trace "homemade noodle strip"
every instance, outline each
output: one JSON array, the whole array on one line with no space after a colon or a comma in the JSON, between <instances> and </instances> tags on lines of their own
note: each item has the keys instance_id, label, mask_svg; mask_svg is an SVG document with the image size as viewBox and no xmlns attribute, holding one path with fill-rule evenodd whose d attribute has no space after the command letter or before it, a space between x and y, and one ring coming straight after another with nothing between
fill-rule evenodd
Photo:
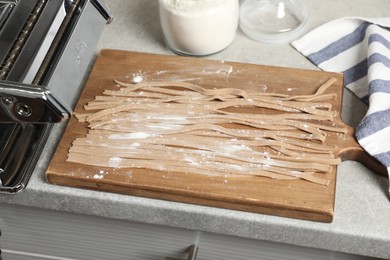
<instances>
[{"instance_id":1,"label":"homemade noodle strip","mask_svg":"<svg viewBox=\"0 0 390 260\"><path fill-rule=\"evenodd\" d=\"M93 153L99 152L106 153L114 152L120 157L124 157L127 155L134 157L141 153L143 158L149 155L148 159L158 158L160 160L168 160L167 156L176 160L180 159L184 161L188 158L192 158L195 156L200 156L197 160L198 162L211 157L215 160L218 158L232 159L237 161L258 164L270 166L283 166L286 168L305 170L329 171L329 165L337 165L340 159L330 158L323 158L313 157L309 159L302 156L302 159L277 156L267 153L258 152L245 145L234 144L234 142L225 144L227 147L222 153L220 147L221 143L215 142L211 144L192 142L185 144L182 143L178 144L165 142L145 143L138 142L125 145L119 142L114 142L102 144L89 142L84 142L80 141L75 143L76 147L72 147L74 152L78 148L83 149L83 151ZM156 153L157 149L161 154ZM155 151L151 154L149 154L150 151ZM177 146L181 147L179 150Z\"/></svg>"},{"instance_id":2,"label":"homemade noodle strip","mask_svg":"<svg viewBox=\"0 0 390 260\"><path fill-rule=\"evenodd\" d=\"M204 145L209 148L211 144L215 144L219 150L221 146L232 149L232 148L227 145L242 145L242 147L248 146L248 148L257 147L279 147L277 152L285 151L282 149L293 150L301 153L328 154L335 149L333 146L314 144L309 144L305 142L292 140L284 138L279 138L275 136L273 139L267 138L245 139L247 138L237 139L215 138L209 134L203 135L180 134L176 135L162 135L150 134L143 132L128 133L130 134L114 133L109 135L105 135L100 133L89 133L87 136L87 141L90 145L99 143L106 146L115 145L120 148L123 145L128 146L130 141L130 145L136 144L147 143L177 146L190 146L197 147L200 149L205 149L204 147L200 147L200 145ZM80 139L76 139L77 144L82 144Z\"/></svg>"},{"instance_id":3,"label":"homemade noodle strip","mask_svg":"<svg viewBox=\"0 0 390 260\"><path fill-rule=\"evenodd\" d=\"M147 133L156 134L174 135L184 133L186 133L198 130L210 130L223 133L235 137L243 137L256 138L258 137L255 132L252 136L251 131L242 129L240 130L227 128L217 125L209 124L205 124L201 123L197 125L184 125L170 124L164 123L166 124L148 124L140 125L122 124L124 125L112 124L102 125L98 127L91 127L91 129L100 129L115 132L141 132L143 131ZM246 125L255 127L259 125L259 129L276 131L293 130L291 129L300 130L305 133L310 133L309 137L311 140L319 140L322 144L326 137L324 132L307 124L303 125L290 126L275 124L277 125L267 124L252 124L248 123L244 125ZM312 144L308 143L304 146L312 146Z\"/></svg>"},{"instance_id":4,"label":"homemade noodle strip","mask_svg":"<svg viewBox=\"0 0 390 260\"><path fill-rule=\"evenodd\" d=\"M162 164L160 160L131 159L98 155L86 155L75 152L70 154L69 155L68 160L74 162L92 165L102 167L129 168L149 169L153 170L162 171L178 172L214 175L243 175L267 177L275 179L285 179L289 180L297 178L307 180L314 183L322 185L328 185L329 181L325 179L315 176L310 173L306 173L297 171L286 171L282 169L274 168L270 167L266 170L254 168L249 165L243 165L237 169L237 165L231 165L231 167L226 164L216 162L208 169L197 167L192 167L188 165L184 165L174 160L170 163Z\"/></svg>"},{"instance_id":5,"label":"homemade noodle strip","mask_svg":"<svg viewBox=\"0 0 390 260\"><path fill-rule=\"evenodd\" d=\"M214 154L213 151L198 151L186 148L176 149L172 147L164 147L152 145L151 146L139 147L136 149L120 149L113 147L92 147L94 148L84 146L71 148L70 152L74 152L91 155L98 154L103 154L106 156L124 158L140 159L164 161L179 161L183 164L194 165L205 169L212 166L215 162L228 164L233 166L249 164L254 168L259 169L266 169L270 167L283 167L297 171L306 172L316 171L323 172L329 171L329 165L317 163L296 162L290 161L290 162L264 157L262 159L251 157L244 158L233 154ZM140 154L137 150L142 151L142 157L138 158ZM212 161L208 160L210 158L214 159Z\"/></svg>"},{"instance_id":6,"label":"homemade noodle strip","mask_svg":"<svg viewBox=\"0 0 390 260\"><path fill-rule=\"evenodd\" d=\"M206 96L213 95L235 95L243 98L247 97L247 93L244 91L239 89L233 88L211 89L206 89L194 84L186 82L145 82L134 85L134 84L125 83L120 81L114 80L114 82L129 89L125 89L132 92L136 90L144 88L160 87L156 89L160 92L162 88L177 87L192 90Z\"/></svg>"}]
</instances>

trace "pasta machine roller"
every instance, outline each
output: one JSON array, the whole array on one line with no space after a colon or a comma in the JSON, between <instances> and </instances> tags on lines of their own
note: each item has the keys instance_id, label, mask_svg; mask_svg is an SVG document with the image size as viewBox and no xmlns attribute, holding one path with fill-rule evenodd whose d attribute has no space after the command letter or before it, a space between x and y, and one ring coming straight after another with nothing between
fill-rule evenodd
<instances>
[{"instance_id":1,"label":"pasta machine roller","mask_svg":"<svg viewBox=\"0 0 390 260\"><path fill-rule=\"evenodd\" d=\"M84 81L94 59L98 41L104 26L112 20L112 16L102 0L0 0L0 192L13 193L24 189L41 154L45 143L54 125L69 118L82 90Z\"/></svg>"}]
</instances>

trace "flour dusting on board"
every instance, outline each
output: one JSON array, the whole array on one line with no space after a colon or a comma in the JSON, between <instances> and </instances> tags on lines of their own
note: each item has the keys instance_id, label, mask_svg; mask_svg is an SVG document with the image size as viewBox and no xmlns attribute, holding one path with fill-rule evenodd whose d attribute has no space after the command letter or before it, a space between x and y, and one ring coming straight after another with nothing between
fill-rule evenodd
<instances>
[{"instance_id":1,"label":"flour dusting on board","mask_svg":"<svg viewBox=\"0 0 390 260\"><path fill-rule=\"evenodd\" d=\"M129 81L134 84L138 84L143 82L160 81L173 81L200 82L204 80L207 76L211 76L217 79L222 79L226 82L228 81L229 77L234 71L233 66L226 64L222 61L214 63L216 65L198 66L195 65L189 68L184 66L180 69L173 69L171 70L167 69L152 71L147 71L139 70L134 72L130 72L130 75L124 77L124 81ZM176 66L181 66L180 62L170 64ZM169 65L169 62L166 63Z\"/></svg>"},{"instance_id":2,"label":"flour dusting on board","mask_svg":"<svg viewBox=\"0 0 390 260\"><path fill-rule=\"evenodd\" d=\"M141 71L140 71L136 73L133 73L132 78L132 83L136 84L145 81L146 77L146 73Z\"/></svg>"},{"instance_id":3,"label":"flour dusting on board","mask_svg":"<svg viewBox=\"0 0 390 260\"><path fill-rule=\"evenodd\" d=\"M231 73L233 73L233 66L221 63L215 65L201 66L194 66L190 68L186 68L171 70L161 70L151 73L151 77L155 80L162 81L199 81L203 80L207 76L212 76L218 79L220 78L225 80L229 80L228 79Z\"/></svg>"},{"instance_id":4,"label":"flour dusting on board","mask_svg":"<svg viewBox=\"0 0 390 260\"><path fill-rule=\"evenodd\" d=\"M100 171L93 176L94 179L103 179L105 174L106 174L106 172L101 170L102 171Z\"/></svg>"}]
</instances>

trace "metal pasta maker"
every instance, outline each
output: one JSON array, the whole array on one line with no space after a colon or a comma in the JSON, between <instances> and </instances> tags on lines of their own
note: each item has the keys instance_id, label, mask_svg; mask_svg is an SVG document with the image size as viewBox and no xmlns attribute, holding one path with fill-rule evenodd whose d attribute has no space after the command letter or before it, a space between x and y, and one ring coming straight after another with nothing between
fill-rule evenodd
<instances>
[{"instance_id":1,"label":"metal pasta maker","mask_svg":"<svg viewBox=\"0 0 390 260\"><path fill-rule=\"evenodd\" d=\"M112 20L111 14L102 0L0 0L0 192L13 193L24 189L42 152L45 143L54 125L69 118L83 88L84 80L94 58L98 41L104 26Z\"/></svg>"}]
</instances>

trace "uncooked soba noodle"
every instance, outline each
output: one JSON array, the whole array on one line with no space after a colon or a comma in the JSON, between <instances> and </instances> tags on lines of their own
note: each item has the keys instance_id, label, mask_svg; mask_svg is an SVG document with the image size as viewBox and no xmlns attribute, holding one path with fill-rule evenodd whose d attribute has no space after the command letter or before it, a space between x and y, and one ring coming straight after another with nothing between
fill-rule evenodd
<instances>
[{"instance_id":1,"label":"uncooked soba noodle","mask_svg":"<svg viewBox=\"0 0 390 260\"><path fill-rule=\"evenodd\" d=\"M329 100L336 98L335 94L324 93L336 80L331 78L317 89L316 93L309 95L290 95L274 93L251 93L240 89L230 88L207 89L189 82L146 82L131 84L114 81L122 87L117 90L105 90L102 96L98 96L84 107L85 113L76 114L77 119L88 124L89 132L85 138L79 138L74 141L68 155L68 161L103 167L151 169L150 170L203 174L241 176L260 176L283 180L300 179L327 186L328 181L323 175L333 169L341 161L333 153L334 147L325 143L329 132L344 134L347 130L332 124L335 114ZM274 111L270 113L253 111ZM247 112L249 107L253 112Z\"/></svg>"}]
</instances>

